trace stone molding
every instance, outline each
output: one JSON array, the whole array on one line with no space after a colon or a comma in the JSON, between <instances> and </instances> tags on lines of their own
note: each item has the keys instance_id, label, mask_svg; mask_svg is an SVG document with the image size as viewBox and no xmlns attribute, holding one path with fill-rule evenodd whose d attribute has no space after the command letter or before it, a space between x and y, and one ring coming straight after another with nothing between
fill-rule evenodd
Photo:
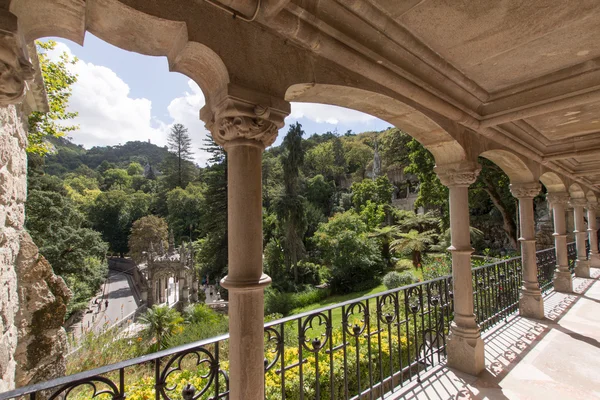
<instances>
[{"instance_id":1,"label":"stone molding","mask_svg":"<svg viewBox=\"0 0 600 400\"><path fill-rule=\"evenodd\" d=\"M23 43L21 38L18 34L17 21L17 17L13 14L4 10L0 10L0 106L5 106L22 102L26 94L30 82L34 80L35 74L34 68L27 55L26 47Z\"/></svg>"},{"instance_id":2,"label":"stone molding","mask_svg":"<svg viewBox=\"0 0 600 400\"><path fill-rule=\"evenodd\" d=\"M434 167L435 172L443 185L447 187L467 187L475 182L481 170L481 166L477 163L466 162L460 163L444 165Z\"/></svg>"},{"instance_id":3,"label":"stone molding","mask_svg":"<svg viewBox=\"0 0 600 400\"><path fill-rule=\"evenodd\" d=\"M586 199L584 198L572 198L569 200L569 204L573 207L587 207L588 203Z\"/></svg>"},{"instance_id":4,"label":"stone molding","mask_svg":"<svg viewBox=\"0 0 600 400\"><path fill-rule=\"evenodd\" d=\"M210 131L214 139L219 145L226 146L226 144L238 139L243 139L252 140L262 144L265 148L269 146L276 140L278 129L284 126L284 119L288 113L271 107L253 103L233 96L227 96L213 108L212 117L206 124L207 129Z\"/></svg>"},{"instance_id":5,"label":"stone molding","mask_svg":"<svg viewBox=\"0 0 600 400\"><path fill-rule=\"evenodd\" d=\"M600 208L599 204L596 202L589 202L586 204L586 208L591 211L598 211Z\"/></svg>"},{"instance_id":6,"label":"stone molding","mask_svg":"<svg viewBox=\"0 0 600 400\"><path fill-rule=\"evenodd\" d=\"M552 206L557 205L561 205L566 206L569 204L570 198L568 194L569 193L561 192L556 192L554 193L549 193L546 195L546 199Z\"/></svg>"},{"instance_id":7,"label":"stone molding","mask_svg":"<svg viewBox=\"0 0 600 400\"><path fill-rule=\"evenodd\" d=\"M513 196L518 199L522 199L533 198L539 194L541 190L541 185L537 182L531 182L533 183L528 183L510 184L510 190Z\"/></svg>"}]
</instances>

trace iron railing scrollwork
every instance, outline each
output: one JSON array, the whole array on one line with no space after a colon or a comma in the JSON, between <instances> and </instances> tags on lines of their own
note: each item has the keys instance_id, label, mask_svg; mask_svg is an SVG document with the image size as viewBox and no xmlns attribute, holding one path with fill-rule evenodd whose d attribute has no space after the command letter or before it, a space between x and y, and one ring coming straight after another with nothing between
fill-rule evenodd
<instances>
[{"instance_id":1,"label":"iron railing scrollwork","mask_svg":"<svg viewBox=\"0 0 600 400\"><path fill-rule=\"evenodd\" d=\"M447 336L453 316L453 287L451 275L352 300L266 323L264 328L265 354L264 364L266 399L357 399L378 398L414 379L418 380L426 369L445 360ZM143 392L145 397L153 396L157 400L210 400L229 399L229 390L227 334L219 337L186 345L89 371L0 394L0 400L28 396L33 400L39 395L51 399L78 399L95 397L104 399L123 400L127 393ZM475 317L482 330L488 329L517 311L522 280L521 257L515 257L472 269ZM556 262L554 248L537 252L538 280L542 291L550 290ZM569 266L573 266L576 256L575 243L568 243Z\"/></svg>"},{"instance_id":2,"label":"iron railing scrollwork","mask_svg":"<svg viewBox=\"0 0 600 400\"><path fill-rule=\"evenodd\" d=\"M536 252L536 258L538 273L537 272L538 283L543 294L553 288L553 282L554 272L557 266L555 248L550 248Z\"/></svg>"},{"instance_id":3,"label":"iron railing scrollwork","mask_svg":"<svg viewBox=\"0 0 600 400\"><path fill-rule=\"evenodd\" d=\"M577 260L577 254L576 243L572 242L567 244L567 253L569 269L570 269L571 273L574 273L576 258Z\"/></svg>"}]
</instances>

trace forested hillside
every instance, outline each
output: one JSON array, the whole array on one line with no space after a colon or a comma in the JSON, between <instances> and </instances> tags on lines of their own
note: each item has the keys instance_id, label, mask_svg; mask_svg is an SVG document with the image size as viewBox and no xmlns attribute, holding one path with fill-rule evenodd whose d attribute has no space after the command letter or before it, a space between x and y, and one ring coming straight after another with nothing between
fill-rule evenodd
<instances>
[{"instance_id":1,"label":"forested hillside","mask_svg":"<svg viewBox=\"0 0 600 400\"><path fill-rule=\"evenodd\" d=\"M396 270L405 256L412 261L418 279L422 277L423 254L430 250L443 251L447 245L447 192L434 175L432 156L408 135L394 128L381 132L335 134L328 132L305 138L301 126L296 123L285 135L282 145L265 150L263 162L263 184L265 271L274 279L268 298L282 293L297 292L327 282L334 292L342 293L375 287L386 272ZM85 149L63 138L53 139L51 151L44 156L31 155L29 166L29 198L27 204L27 227L44 255L75 293L70 310L82 308L98 287L106 273L105 254L124 256L130 252L132 223L148 215L160 217L144 223L166 223L174 235L176 243L193 241L198 272L214 283L227 273L227 207L226 154L210 138L203 149L211 154L210 165L200 168L191 162L191 150L184 126L174 126L169 138L169 148L142 142L128 142L122 145ZM514 203L509 199L508 181L501 171L488 163L471 195L474 220L483 215L500 229L507 226L502 216L514 219ZM399 210L391 206L393 196L405 196L408 187L421 186L417 204L429 212L420 216L411 211ZM491 246L482 234L474 237L478 251ZM505 236L494 252L510 246L515 237Z\"/></svg>"}]
</instances>

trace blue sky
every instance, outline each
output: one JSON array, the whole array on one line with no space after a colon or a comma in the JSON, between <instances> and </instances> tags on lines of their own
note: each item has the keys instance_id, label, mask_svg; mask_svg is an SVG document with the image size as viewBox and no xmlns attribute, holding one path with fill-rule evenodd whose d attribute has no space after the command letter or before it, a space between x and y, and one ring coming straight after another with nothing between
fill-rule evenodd
<instances>
[{"instance_id":1,"label":"blue sky","mask_svg":"<svg viewBox=\"0 0 600 400\"><path fill-rule=\"evenodd\" d=\"M83 47L63 39L55 39L59 44L50 58L64 51L76 56L80 61L71 68L78 74L78 81L74 86L69 109L80 113L75 122L81 127L71 135L72 140L89 148L96 145L113 145L133 140L148 140L159 145L166 145L166 135L173 123L183 123L188 129L195 147L195 160L203 166L207 157L200 149L204 137L208 134L198 116L199 109L204 105L204 97L198 86L185 75L168 71L167 58L145 56L125 51L108 44L88 33ZM286 126L281 130L276 144L280 143L290 123L301 122L308 137L313 134L337 130L341 134L350 129L356 132L387 129L389 123L356 111L327 105L300 103L292 103L292 112L286 120Z\"/></svg>"}]
</instances>

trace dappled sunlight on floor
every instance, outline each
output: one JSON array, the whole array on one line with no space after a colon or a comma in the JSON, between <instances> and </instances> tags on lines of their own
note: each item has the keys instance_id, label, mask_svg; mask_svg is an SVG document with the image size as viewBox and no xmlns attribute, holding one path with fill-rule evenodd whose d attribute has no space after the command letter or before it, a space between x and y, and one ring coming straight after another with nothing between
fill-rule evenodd
<instances>
[{"instance_id":1,"label":"dappled sunlight on floor","mask_svg":"<svg viewBox=\"0 0 600 400\"><path fill-rule=\"evenodd\" d=\"M546 319L542 320L527 319L516 315L483 334L486 345L486 370L476 377L453 370L440 365L421 375L421 383L414 381L392 394L387 395L385 399L528 399L600 399L600 269L592 269L592 279L574 278L573 284L575 293L569 294L550 292L544 299Z\"/></svg>"}]
</instances>

